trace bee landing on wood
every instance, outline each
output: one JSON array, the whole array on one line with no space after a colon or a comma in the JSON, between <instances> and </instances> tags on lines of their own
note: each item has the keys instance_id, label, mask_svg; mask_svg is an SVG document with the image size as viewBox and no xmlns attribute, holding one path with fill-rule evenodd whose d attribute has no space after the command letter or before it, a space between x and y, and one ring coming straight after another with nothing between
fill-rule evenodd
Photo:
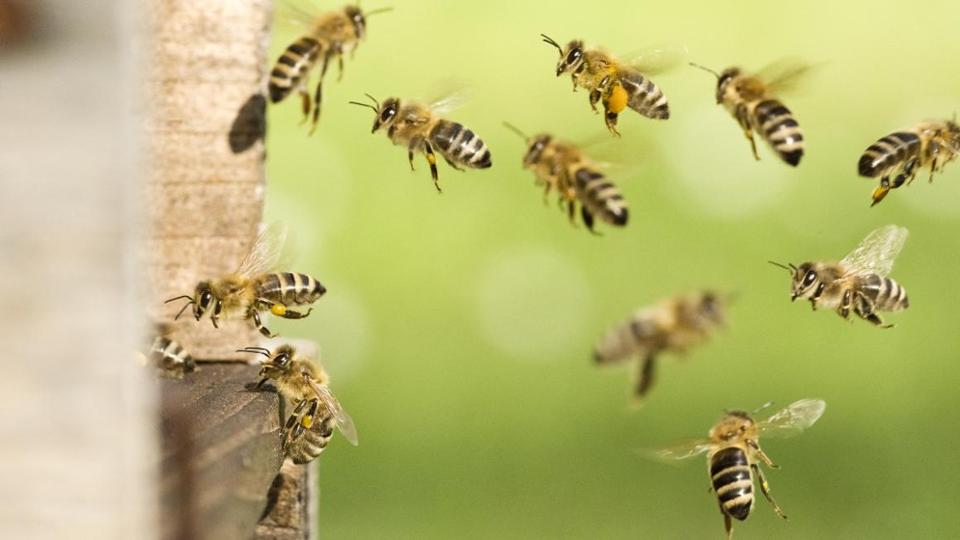
<instances>
[{"instance_id":1,"label":"bee landing on wood","mask_svg":"<svg viewBox=\"0 0 960 540\"><path fill-rule=\"evenodd\" d=\"M544 202L552 190L557 190L561 207L565 206L571 223L575 222L576 208L579 202L581 218L589 231L594 232L594 221L595 215L608 224L619 227L625 226L628 220L628 207L619 190L580 149L574 145L560 141L548 134L539 134L530 138L511 124L505 123L507 127L525 139L528 148L522 162L524 167L535 173L537 185L544 184Z\"/></svg>"},{"instance_id":2,"label":"bee landing on wood","mask_svg":"<svg viewBox=\"0 0 960 540\"><path fill-rule=\"evenodd\" d=\"M407 146L409 166L414 170L413 158L415 152L423 152L430 167L431 175L437 191L441 192L434 150L435 148L452 168L463 171L463 167L482 169L491 167L491 154L487 146L475 133L456 122L442 118L441 114L453 109L460 102L460 96L455 94L426 105L414 102L401 103L397 97L390 97L381 104L375 98L366 94L373 103L349 102L353 104L374 109L376 116L371 133L375 133L382 128L386 129L387 136L396 145Z\"/></svg>"},{"instance_id":3,"label":"bee landing on wood","mask_svg":"<svg viewBox=\"0 0 960 540\"><path fill-rule=\"evenodd\" d=\"M826 406L823 400L805 399L796 402L757 423L746 411L730 411L709 432L707 438L690 440L656 451L653 456L662 459L683 459L707 453L707 463L712 489L716 494L728 539L732 538L732 519L743 521L749 516L754 504L754 478L758 481L762 492L778 516L786 520L786 515L772 497L769 485L760 467L760 463L774 469L779 469L759 446L760 436L768 438L784 438L798 434L813 425L822 415Z\"/></svg>"},{"instance_id":4,"label":"bee landing on wood","mask_svg":"<svg viewBox=\"0 0 960 540\"><path fill-rule=\"evenodd\" d=\"M791 301L801 298L808 299L814 311L821 306L835 310L843 318L849 318L851 310L859 317L878 326L889 328L894 325L884 325L876 311L897 312L909 308L909 301L906 291L899 283L888 277L897 256L902 249L908 236L907 228L888 225L873 231L850 253L839 262L806 262L799 265L771 263L787 270L792 274Z\"/></svg>"},{"instance_id":5,"label":"bee landing on wood","mask_svg":"<svg viewBox=\"0 0 960 540\"><path fill-rule=\"evenodd\" d=\"M311 135L317 126L322 98L323 80L330 62L335 58L339 68L338 81L343 75L343 55L349 51L352 57L358 44L366 35L366 19L372 15L388 11L393 8L383 8L363 13L358 6L347 6L338 10L328 11L314 18L302 13L297 15L308 28L308 32L293 43L281 54L271 72L268 87L270 99L274 103L280 102L296 89L301 97L304 121L311 117ZM307 88L309 75L319 60L321 68L319 78L312 102Z\"/></svg>"},{"instance_id":6,"label":"bee landing on wood","mask_svg":"<svg viewBox=\"0 0 960 540\"><path fill-rule=\"evenodd\" d=\"M932 183L934 174L941 171L946 164L956 159L960 153L960 127L954 119L940 121L936 120L922 122L908 129L895 132L880 139L865 150L858 163L858 172L861 176L869 178L881 177L880 184L873 192L871 206L878 204L890 190L912 182L920 169L930 168L929 181Z\"/></svg>"},{"instance_id":7,"label":"bee landing on wood","mask_svg":"<svg viewBox=\"0 0 960 540\"><path fill-rule=\"evenodd\" d=\"M290 319L299 319L308 316L312 309L302 312L291 310L288 306L305 306L313 303L326 292L326 288L315 279L305 274L287 272L277 273L266 273L278 264L285 236L285 228L278 226L272 226L259 235L249 253L234 272L216 279L202 281L197 284L193 296L183 295L168 299L167 303L185 299L186 303L176 315L176 321L189 306L193 305L193 314L198 322L208 312L214 327L219 327L219 318L239 318L252 320L256 328L266 337L275 337L262 322L260 313L268 311L277 316Z\"/></svg>"},{"instance_id":8,"label":"bee landing on wood","mask_svg":"<svg viewBox=\"0 0 960 540\"><path fill-rule=\"evenodd\" d=\"M804 152L804 136L793 113L775 96L809 70L806 65L793 62L780 62L767 67L758 74L748 74L736 67L729 68L720 73L695 63L691 65L717 76L716 102L723 105L739 124L750 144L752 152L756 160L760 159L754 138L754 132L764 140L784 162L792 166L798 166Z\"/></svg>"},{"instance_id":9,"label":"bee landing on wood","mask_svg":"<svg viewBox=\"0 0 960 540\"><path fill-rule=\"evenodd\" d=\"M725 324L725 308L726 300L712 290L695 293L666 299L653 306L640 309L628 320L610 330L597 343L594 350L594 359L597 364L606 365L623 362L633 359L637 360L637 376L634 392L636 399L642 399L651 389L655 379L657 357L664 352L684 353L691 347L704 343L720 328Z\"/></svg>"},{"instance_id":10,"label":"bee landing on wood","mask_svg":"<svg viewBox=\"0 0 960 540\"><path fill-rule=\"evenodd\" d=\"M670 117L668 101L662 90L643 73L651 71L652 67L646 68L643 56L635 62L625 63L614 56L600 49L587 49L581 40L572 40L564 48L548 36L541 34L543 41L555 47L560 55L556 68L556 76L561 76L568 72L571 76L574 92L579 86L587 90L591 109L597 113L596 103L602 103L604 110L604 117L607 128L615 135L620 135L616 128L619 114L628 107L648 118L665 120Z\"/></svg>"},{"instance_id":11,"label":"bee landing on wood","mask_svg":"<svg viewBox=\"0 0 960 540\"><path fill-rule=\"evenodd\" d=\"M298 464L308 463L320 455L328 444L335 428L355 447L358 443L357 434L352 420L329 389L329 377L320 365L310 358L299 355L291 345L281 345L272 352L262 347L249 347L237 351L259 354L267 358L260 371L261 380L257 384L258 389L268 381L273 381L278 391L293 408L283 428L284 439L282 447L285 455Z\"/></svg>"}]
</instances>

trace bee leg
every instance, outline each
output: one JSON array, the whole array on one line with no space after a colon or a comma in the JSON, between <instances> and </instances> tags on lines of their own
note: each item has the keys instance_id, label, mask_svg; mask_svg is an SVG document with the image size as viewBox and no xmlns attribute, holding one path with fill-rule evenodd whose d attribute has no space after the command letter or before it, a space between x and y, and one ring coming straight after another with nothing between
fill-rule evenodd
<instances>
[{"instance_id":1,"label":"bee leg","mask_svg":"<svg viewBox=\"0 0 960 540\"><path fill-rule=\"evenodd\" d=\"M408 147L408 159L411 171L415 171L414 162L414 151L418 148L420 144L422 139L419 137L415 137L410 140Z\"/></svg>"},{"instance_id":2,"label":"bee leg","mask_svg":"<svg viewBox=\"0 0 960 540\"><path fill-rule=\"evenodd\" d=\"M297 91L301 99L301 105L303 117L300 123L301 125L309 119L311 111L312 104L310 95L307 89L308 79L306 76L300 83L297 88Z\"/></svg>"},{"instance_id":3,"label":"bee leg","mask_svg":"<svg viewBox=\"0 0 960 540\"><path fill-rule=\"evenodd\" d=\"M598 235L602 235L594 230L594 218L592 214L588 211L586 207L581 205L581 216L585 225L591 234Z\"/></svg>"},{"instance_id":4,"label":"bee leg","mask_svg":"<svg viewBox=\"0 0 960 540\"><path fill-rule=\"evenodd\" d=\"M732 521L729 515L725 513L721 506L721 512L724 517L724 521L725 529L727 536L727 540L731 540L732 538L733 530Z\"/></svg>"},{"instance_id":5,"label":"bee leg","mask_svg":"<svg viewBox=\"0 0 960 540\"><path fill-rule=\"evenodd\" d=\"M313 112L311 120L311 126L309 134L313 134L317 127L319 118L322 99L322 87L324 77L329 65L329 62L335 51L330 50L325 53L321 69L321 71L314 95Z\"/></svg>"},{"instance_id":6,"label":"bee leg","mask_svg":"<svg viewBox=\"0 0 960 540\"><path fill-rule=\"evenodd\" d=\"M889 177L885 176L881 180L880 185L873 191L872 196L872 200L871 207L874 206L883 200L889 191L890 189Z\"/></svg>"},{"instance_id":7,"label":"bee leg","mask_svg":"<svg viewBox=\"0 0 960 540\"><path fill-rule=\"evenodd\" d=\"M305 313L303 313L293 310L288 309L284 309L281 317L289 319L299 319L306 318L312 311L312 307L309 307Z\"/></svg>"},{"instance_id":8,"label":"bee leg","mask_svg":"<svg viewBox=\"0 0 960 540\"><path fill-rule=\"evenodd\" d=\"M341 45L338 45L337 49L338 67L338 81L339 83L342 79L344 68L343 50Z\"/></svg>"},{"instance_id":9,"label":"bee leg","mask_svg":"<svg viewBox=\"0 0 960 540\"><path fill-rule=\"evenodd\" d=\"M753 451L755 456L761 460L764 464L772 469L779 469L780 467L774 463L772 461L759 446L756 442L752 440L748 440L747 443Z\"/></svg>"},{"instance_id":10,"label":"bee leg","mask_svg":"<svg viewBox=\"0 0 960 540\"><path fill-rule=\"evenodd\" d=\"M770 491L770 487L765 477L760 468L757 464L752 464L751 466L760 484L761 490L765 497L772 506L777 515L783 519L787 519L786 515L772 497Z\"/></svg>"},{"instance_id":11,"label":"bee leg","mask_svg":"<svg viewBox=\"0 0 960 540\"><path fill-rule=\"evenodd\" d=\"M601 97L601 92L598 90L594 90L590 92L589 98L590 106L594 113L599 113L596 104L600 101Z\"/></svg>"},{"instance_id":12,"label":"bee leg","mask_svg":"<svg viewBox=\"0 0 960 540\"><path fill-rule=\"evenodd\" d=\"M618 113L611 111L613 110L605 109L605 123L607 127L615 136L620 137L621 135L616 128L618 117Z\"/></svg>"},{"instance_id":13,"label":"bee leg","mask_svg":"<svg viewBox=\"0 0 960 540\"><path fill-rule=\"evenodd\" d=\"M655 380L656 369L656 360L654 354L647 354L639 361L637 379L634 391L635 398L638 400L642 399L650 390Z\"/></svg>"},{"instance_id":14,"label":"bee leg","mask_svg":"<svg viewBox=\"0 0 960 540\"><path fill-rule=\"evenodd\" d=\"M253 320L255 326L259 332L263 335L268 338L272 338L277 337L277 334L271 333L269 329L265 326L262 323L259 312L255 309L251 308L250 312L250 316Z\"/></svg>"},{"instance_id":15,"label":"bee leg","mask_svg":"<svg viewBox=\"0 0 960 540\"><path fill-rule=\"evenodd\" d=\"M884 328L891 328L896 325L890 324L884 324L882 320L875 312L869 300L858 294L854 308L855 313L861 318L877 326Z\"/></svg>"},{"instance_id":16,"label":"bee leg","mask_svg":"<svg viewBox=\"0 0 960 540\"><path fill-rule=\"evenodd\" d=\"M430 166L431 175L438 193L443 193L439 185L438 171L436 166L437 160L429 141L424 140L423 145L426 158Z\"/></svg>"},{"instance_id":17,"label":"bee leg","mask_svg":"<svg viewBox=\"0 0 960 540\"><path fill-rule=\"evenodd\" d=\"M752 152L755 160L759 161L760 157L757 149L755 140L750 122L749 115L747 108L741 105L737 108L736 117L737 120L743 130L745 136L750 143Z\"/></svg>"}]
</instances>

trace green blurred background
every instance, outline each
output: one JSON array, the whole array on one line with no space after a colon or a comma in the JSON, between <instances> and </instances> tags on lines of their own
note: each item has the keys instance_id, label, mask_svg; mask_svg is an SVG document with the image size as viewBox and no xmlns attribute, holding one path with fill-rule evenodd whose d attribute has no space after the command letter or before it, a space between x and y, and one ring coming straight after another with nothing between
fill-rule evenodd
<instances>
[{"instance_id":1,"label":"green blurred background","mask_svg":"<svg viewBox=\"0 0 960 540\"><path fill-rule=\"evenodd\" d=\"M300 255L295 270L313 273L331 290L307 321L275 323L284 334L318 340L336 392L355 420L362 443L354 449L338 437L321 459L320 535L333 538L723 538L722 522L700 458L672 467L638 457L636 450L704 434L725 408L753 408L771 399L779 406L807 396L827 400L824 419L801 437L764 445L783 470L768 473L775 497L791 518L783 523L760 498L748 522L736 525L737 538L960 538L957 407L957 280L960 213L960 165L954 164L931 187L924 177L868 209L874 182L856 177L855 162L875 139L927 117L948 117L959 108L960 3L944 0L915 5L899 2L552 2L459 2L383 0L397 9L369 19L368 34L338 84L335 67L328 73L322 119L316 135L307 138L295 97L269 109L268 218L290 224ZM765 145L756 163L732 118L713 102L714 78L684 65L654 78L670 99L672 119L658 123L627 111L621 117L622 140L607 139L602 117L590 112L586 94L553 74L557 52L538 38L541 31L564 43L575 36L623 53L665 44L688 46L690 59L718 69L735 64L753 70L784 56L797 56L818 66L799 91L783 97L807 133L807 154L796 171L778 161ZM599 370L589 360L594 339L640 306L701 286L739 292L727 330L683 358L664 357L658 383L642 409L628 407L631 368ZM870 230L887 222L908 226L912 233L892 275L910 291L911 310L888 317L898 328L886 331L788 302L789 277L765 262L841 258ZM410 172L403 147L393 147L382 133L370 135L373 112L345 104L367 93L430 100L453 80L465 82L472 99L450 116L476 131L493 150L493 169L460 173L440 163L442 195L435 193L422 157ZM624 230L601 226L602 238L570 226L554 203L544 205L531 173L521 169L522 141L500 125L502 120L577 142L603 141L589 147L594 159L616 163L608 172L630 204L630 223ZM295 27L276 26L271 61L298 35Z\"/></svg>"}]
</instances>

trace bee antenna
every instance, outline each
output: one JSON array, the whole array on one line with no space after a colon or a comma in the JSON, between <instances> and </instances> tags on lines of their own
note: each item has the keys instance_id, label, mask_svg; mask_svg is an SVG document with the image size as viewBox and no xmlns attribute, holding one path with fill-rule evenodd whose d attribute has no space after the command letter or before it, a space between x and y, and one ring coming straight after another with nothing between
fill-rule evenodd
<instances>
[{"instance_id":1,"label":"bee antenna","mask_svg":"<svg viewBox=\"0 0 960 540\"><path fill-rule=\"evenodd\" d=\"M369 98L375 105L378 110L380 109L380 104L378 100L368 93L365 93L365 96Z\"/></svg>"},{"instance_id":2,"label":"bee antenna","mask_svg":"<svg viewBox=\"0 0 960 540\"><path fill-rule=\"evenodd\" d=\"M562 48L558 43L548 36L544 34L540 34L540 35L543 39L542 40L547 43L557 48L561 55L563 54L563 50Z\"/></svg>"},{"instance_id":3,"label":"bee antenna","mask_svg":"<svg viewBox=\"0 0 960 540\"><path fill-rule=\"evenodd\" d=\"M690 62L689 65L700 69L708 72L716 76L719 81L720 78L720 74L713 70L702 65L696 63Z\"/></svg>"},{"instance_id":4,"label":"bee antenna","mask_svg":"<svg viewBox=\"0 0 960 540\"><path fill-rule=\"evenodd\" d=\"M504 121L503 124L506 128L517 134L526 140L530 138L525 134L518 128L512 124L508 122Z\"/></svg>"},{"instance_id":5,"label":"bee antenna","mask_svg":"<svg viewBox=\"0 0 960 540\"><path fill-rule=\"evenodd\" d=\"M376 113L379 113L379 108L367 103L352 101L350 101L347 103L356 105L373 109Z\"/></svg>"},{"instance_id":6,"label":"bee antenna","mask_svg":"<svg viewBox=\"0 0 960 540\"><path fill-rule=\"evenodd\" d=\"M174 320L178 320L179 318L187 308L191 305L195 303L192 299L188 299L190 300L182 306L182 307L174 318Z\"/></svg>"},{"instance_id":7,"label":"bee antenna","mask_svg":"<svg viewBox=\"0 0 960 540\"><path fill-rule=\"evenodd\" d=\"M267 349L260 347L247 347L242 349L239 349L235 352L243 352L259 354L269 357L271 355Z\"/></svg>"},{"instance_id":8,"label":"bee antenna","mask_svg":"<svg viewBox=\"0 0 960 540\"><path fill-rule=\"evenodd\" d=\"M384 8L380 8L373 10L369 11L363 15L365 16L363 17L369 17L369 16L381 13L389 12L393 10L395 8L391 7L382 7Z\"/></svg>"},{"instance_id":9,"label":"bee antenna","mask_svg":"<svg viewBox=\"0 0 960 540\"><path fill-rule=\"evenodd\" d=\"M773 261L766 261L769 263L773 265L787 270L791 272L797 271L797 267L791 263L789 263L786 265Z\"/></svg>"},{"instance_id":10,"label":"bee antenna","mask_svg":"<svg viewBox=\"0 0 960 540\"><path fill-rule=\"evenodd\" d=\"M186 299L191 302L194 300L188 295L182 295L169 299L164 302L165 304L178 300L182 299Z\"/></svg>"}]
</instances>

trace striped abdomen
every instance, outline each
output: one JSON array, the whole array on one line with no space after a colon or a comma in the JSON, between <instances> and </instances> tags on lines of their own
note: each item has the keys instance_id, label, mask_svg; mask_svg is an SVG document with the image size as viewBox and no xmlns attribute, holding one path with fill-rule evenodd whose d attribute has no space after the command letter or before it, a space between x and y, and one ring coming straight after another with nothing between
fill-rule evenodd
<instances>
[{"instance_id":1,"label":"striped abdomen","mask_svg":"<svg viewBox=\"0 0 960 540\"><path fill-rule=\"evenodd\" d=\"M627 106L646 117L656 119L668 119L670 115L668 100L659 87L639 72L631 70L622 70L619 75L620 81L627 93L628 97Z\"/></svg>"},{"instance_id":2,"label":"striped abdomen","mask_svg":"<svg viewBox=\"0 0 960 540\"><path fill-rule=\"evenodd\" d=\"M654 351L650 350L658 331L654 322L645 316L635 316L633 319L610 330L596 345L594 351L594 361L600 364L608 364L620 362L633 357L640 353L646 355Z\"/></svg>"},{"instance_id":3,"label":"striped abdomen","mask_svg":"<svg viewBox=\"0 0 960 540\"><path fill-rule=\"evenodd\" d=\"M320 53L321 45L317 39L305 35L293 43L282 53L270 74L268 88L271 101L276 103L284 99L300 82L306 75Z\"/></svg>"},{"instance_id":4,"label":"striped abdomen","mask_svg":"<svg viewBox=\"0 0 960 540\"><path fill-rule=\"evenodd\" d=\"M909 301L906 290L898 283L892 279L879 276L875 274L870 274L861 278L858 283L857 290L872 302L876 310L893 312L900 311L909 307Z\"/></svg>"},{"instance_id":5,"label":"striped abdomen","mask_svg":"<svg viewBox=\"0 0 960 540\"><path fill-rule=\"evenodd\" d=\"M910 132L902 131L885 136L867 148L858 162L858 172L861 176L873 178L879 176L887 176L889 172L912 157L918 157L921 151L921 141L918 135Z\"/></svg>"},{"instance_id":6,"label":"striped abdomen","mask_svg":"<svg viewBox=\"0 0 960 540\"><path fill-rule=\"evenodd\" d=\"M195 368L195 361L187 351L177 342L161 336L157 336L154 340L150 347L147 355L150 361L158 368L167 371L173 371L192 372Z\"/></svg>"},{"instance_id":7,"label":"striped abdomen","mask_svg":"<svg viewBox=\"0 0 960 540\"><path fill-rule=\"evenodd\" d=\"M793 117L792 113L779 101L774 99L767 99L758 103L753 109L753 121L756 132L765 139L782 160L793 166L797 166L803 155L803 135L798 123Z\"/></svg>"},{"instance_id":8,"label":"striped abdomen","mask_svg":"<svg viewBox=\"0 0 960 540\"><path fill-rule=\"evenodd\" d=\"M310 416L297 414L304 407L298 406L294 414L289 417L286 428L287 434L284 446L286 454L297 464L305 464L319 456L328 444L333 434L333 417L328 415L321 418L314 409ZM309 418L308 427L304 425L304 418ZM310 403L305 401L300 404ZM316 406L311 404L311 408Z\"/></svg>"},{"instance_id":9,"label":"striped abdomen","mask_svg":"<svg viewBox=\"0 0 960 540\"><path fill-rule=\"evenodd\" d=\"M754 499L752 475L747 455L742 449L735 447L730 447L720 450L711 456L709 469L713 488L717 496L723 513L741 521L747 518L752 508Z\"/></svg>"},{"instance_id":10,"label":"striped abdomen","mask_svg":"<svg viewBox=\"0 0 960 540\"><path fill-rule=\"evenodd\" d=\"M474 133L460 124L452 121L444 120L439 120L432 129L429 135L430 142L451 162L473 168L487 168L491 166L491 154L485 143Z\"/></svg>"},{"instance_id":11,"label":"striped abdomen","mask_svg":"<svg viewBox=\"0 0 960 540\"><path fill-rule=\"evenodd\" d=\"M304 305L313 303L326 292L325 287L313 278L305 274L285 272L279 273L267 274L258 278L257 295L262 298L285 305Z\"/></svg>"},{"instance_id":12,"label":"striped abdomen","mask_svg":"<svg viewBox=\"0 0 960 540\"><path fill-rule=\"evenodd\" d=\"M580 167L574 173L574 186L580 203L585 207L590 214L600 217L603 221L616 226L624 226L628 220L628 209L625 201L617 188L602 174L588 167Z\"/></svg>"}]
</instances>

